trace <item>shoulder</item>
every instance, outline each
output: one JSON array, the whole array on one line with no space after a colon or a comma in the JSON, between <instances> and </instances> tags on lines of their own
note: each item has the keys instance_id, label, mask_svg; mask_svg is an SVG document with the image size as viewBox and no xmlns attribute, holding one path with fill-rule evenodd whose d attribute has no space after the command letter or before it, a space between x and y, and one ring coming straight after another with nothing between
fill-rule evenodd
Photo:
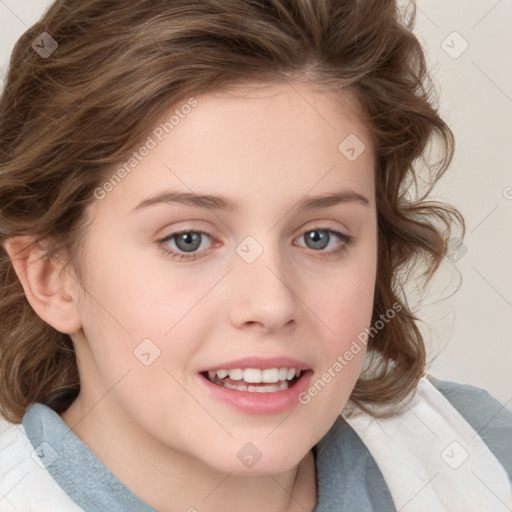
<instances>
[{"instance_id":1,"label":"shoulder","mask_svg":"<svg viewBox=\"0 0 512 512\"><path fill-rule=\"evenodd\" d=\"M428 380L432 383L464 418L484 441L490 450L500 462L508 473L512 482L512 411L484 389L476 386L438 379L431 375L427 375Z\"/></svg>"},{"instance_id":2,"label":"shoulder","mask_svg":"<svg viewBox=\"0 0 512 512\"><path fill-rule=\"evenodd\" d=\"M40 462L21 424L14 424L7 421L0 414L0 512L13 512L21 510L24 512L41 511L41 503L45 503L47 510L54 512L83 512L63 491Z\"/></svg>"}]
</instances>

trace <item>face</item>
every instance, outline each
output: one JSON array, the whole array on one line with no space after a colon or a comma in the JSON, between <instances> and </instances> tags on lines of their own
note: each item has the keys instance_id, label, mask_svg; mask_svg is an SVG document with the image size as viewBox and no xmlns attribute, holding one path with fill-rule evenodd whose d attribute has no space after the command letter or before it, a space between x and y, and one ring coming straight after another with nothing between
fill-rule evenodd
<instances>
[{"instance_id":1,"label":"face","mask_svg":"<svg viewBox=\"0 0 512 512\"><path fill-rule=\"evenodd\" d=\"M347 99L300 84L290 85L255 86L197 96L187 109L178 105L161 117L167 122L178 107L179 112L167 134L161 127L150 134L144 150L120 174L123 178L103 187L88 211L91 221L84 240L85 292L80 304L82 330L73 335L79 360L82 383L81 400L100 400L114 428L137 435L140 442L169 453L180 453L222 471L246 474L278 473L296 465L330 428L348 399L359 375L365 354L364 345L349 360L345 355L361 332L370 325L376 272L377 236L374 180L374 153L369 134ZM244 392L207 381L203 370L296 367L302 368L301 377L287 390L262 392L254 389L284 384L245 383L243 379L258 381L258 372L231 373L221 382L255 387ZM261 457L255 465L245 464L242 460L246 454ZM310 201L329 194L343 194L336 200ZM202 195L221 196L232 208L213 198L197 199ZM189 202L178 201L176 193L189 194ZM265 372L270 381L276 372ZM255 358L240 364L237 359Z\"/></svg>"}]
</instances>

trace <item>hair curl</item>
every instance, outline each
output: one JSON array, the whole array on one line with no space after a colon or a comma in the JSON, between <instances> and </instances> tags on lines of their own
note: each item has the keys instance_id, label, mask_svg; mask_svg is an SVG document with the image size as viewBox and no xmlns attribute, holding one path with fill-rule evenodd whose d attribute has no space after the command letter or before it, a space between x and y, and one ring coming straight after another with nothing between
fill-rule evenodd
<instances>
[{"instance_id":1,"label":"hair curl","mask_svg":"<svg viewBox=\"0 0 512 512\"><path fill-rule=\"evenodd\" d=\"M464 219L452 205L425 200L451 161L455 145L452 132L438 114L432 95L434 90L421 45L412 32L416 15L415 3L405 12L392 0L220 0L58 0L15 44L0 105L0 242L25 233L54 243L47 250L48 259L64 248L77 275L81 276L80 245L84 230L84 212L112 165L126 160L138 142L151 130L162 112L187 97L245 82L278 83L301 80L351 94L356 100L376 147L376 194L378 221L378 264L372 325L397 302L403 307L368 343L367 362L351 395L350 402L376 417L374 406L391 405L408 396L425 372L426 358L424 342L402 288L412 271L424 266L422 276L427 284L446 254L452 222L459 221L464 235ZM60 413L67 408L81 389L72 338L48 326L30 307L4 247L0 248L0 409L8 421L20 422L29 403L43 402ZM410 198L412 183L417 189L419 173L415 167L433 141L439 143L442 159L425 166L430 176L421 179L430 186L424 194ZM58 48L45 60L30 47L40 33L47 32L58 42Z\"/></svg>"}]
</instances>

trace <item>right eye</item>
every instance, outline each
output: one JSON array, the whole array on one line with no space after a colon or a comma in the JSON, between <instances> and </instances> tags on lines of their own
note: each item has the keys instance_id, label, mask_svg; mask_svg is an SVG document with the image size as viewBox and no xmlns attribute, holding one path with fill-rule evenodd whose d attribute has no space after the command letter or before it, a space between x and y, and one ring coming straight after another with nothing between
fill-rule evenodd
<instances>
[{"instance_id":1,"label":"right eye","mask_svg":"<svg viewBox=\"0 0 512 512\"><path fill-rule=\"evenodd\" d=\"M200 248L205 237L212 238L209 234L201 230L196 230L184 229L172 233L157 242L167 255L168 254L173 258L179 260L187 259L192 260L200 256L195 252ZM175 248L169 248L169 242L174 242Z\"/></svg>"}]
</instances>

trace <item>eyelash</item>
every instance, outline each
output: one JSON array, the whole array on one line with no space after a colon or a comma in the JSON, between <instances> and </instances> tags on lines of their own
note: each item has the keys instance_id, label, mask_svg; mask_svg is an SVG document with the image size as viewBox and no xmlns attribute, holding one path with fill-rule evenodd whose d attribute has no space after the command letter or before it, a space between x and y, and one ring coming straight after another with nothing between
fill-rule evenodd
<instances>
[{"instance_id":1,"label":"eyelash","mask_svg":"<svg viewBox=\"0 0 512 512\"><path fill-rule=\"evenodd\" d=\"M157 240L158 245L161 247L165 254L179 261L184 260L192 261L200 257L198 252L192 253L183 253L170 249L167 243L165 243L182 234L189 233L193 233L207 236L208 238L212 239L210 234L201 230L185 229L173 232L164 238ZM331 229L316 227L314 227L304 232L303 234L315 231L332 234L344 242L339 248L325 253L326 257L330 257L338 255L346 251L353 245L355 240L353 236L349 235ZM325 252L323 251L313 251L314 252Z\"/></svg>"}]
</instances>

